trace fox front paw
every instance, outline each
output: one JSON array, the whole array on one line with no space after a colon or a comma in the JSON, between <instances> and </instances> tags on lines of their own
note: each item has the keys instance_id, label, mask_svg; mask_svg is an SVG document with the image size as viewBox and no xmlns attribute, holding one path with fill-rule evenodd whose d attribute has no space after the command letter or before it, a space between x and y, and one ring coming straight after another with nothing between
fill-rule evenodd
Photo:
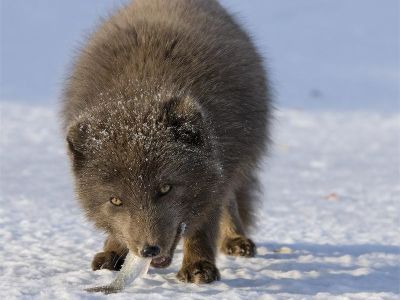
<instances>
[{"instance_id":1,"label":"fox front paw","mask_svg":"<svg viewBox=\"0 0 400 300\"><path fill-rule=\"evenodd\" d=\"M117 252L111 251L108 251L104 252L100 252L95 255L92 261L92 270L95 271L101 269L106 269L114 271L119 271L121 268L124 262L125 258L125 256L121 256L116 253Z\"/></svg>"},{"instance_id":2,"label":"fox front paw","mask_svg":"<svg viewBox=\"0 0 400 300\"><path fill-rule=\"evenodd\" d=\"M199 261L194 263L186 265L187 266L182 266L181 270L178 272L177 277L180 281L191 283L210 283L216 280L220 280L220 274L217 268L213 263L206 261Z\"/></svg>"},{"instance_id":3,"label":"fox front paw","mask_svg":"<svg viewBox=\"0 0 400 300\"><path fill-rule=\"evenodd\" d=\"M241 236L236 238L230 239L226 239L222 247L222 250L225 254L233 256L254 257L256 253L256 247L253 241L243 236Z\"/></svg>"}]
</instances>

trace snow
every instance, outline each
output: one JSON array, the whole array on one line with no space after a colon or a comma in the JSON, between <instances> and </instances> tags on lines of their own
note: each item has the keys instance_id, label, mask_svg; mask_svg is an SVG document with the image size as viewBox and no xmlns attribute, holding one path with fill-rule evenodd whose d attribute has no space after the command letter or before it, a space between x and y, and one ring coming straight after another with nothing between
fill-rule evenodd
<instances>
[{"instance_id":1,"label":"snow","mask_svg":"<svg viewBox=\"0 0 400 300\"><path fill-rule=\"evenodd\" d=\"M175 277L182 259L182 250L179 246L173 264L167 269L150 269L149 273L119 294L107 295L111 299L149 299L202 299L206 298L243 299L301 299L313 297L317 299L398 299L400 295L400 228L399 224L400 176L400 113L340 111L331 112L282 109L277 112L274 124L274 145L261 171L263 208L259 212L258 226L251 236L259 247L256 258L236 258L219 255L217 262L223 280L209 285L182 284ZM100 294L89 294L83 289L100 284L107 284L116 276L112 271L104 270L94 272L90 270L90 263L94 254L101 249L104 236L86 222L74 196L68 162L60 132L56 109L39 105L19 104L3 101L1 107L0 165L0 298L86 299L107 297Z\"/></svg>"},{"instance_id":2,"label":"snow","mask_svg":"<svg viewBox=\"0 0 400 300\"><path fill-rule=\"evenodd\" d=\"M266 57L276 92L276 99L280 106L288 106L294 108L344 109L399 110L400 82L400 28L399 24L400 0L304 0L300 1L286 0L220 0L223 5L230 10L252 35L261 53ZM24 0L1 0L0 5L0 63L1 67L0 98L29 102L55 102L61 88L62 80L71 61L75 48L80 48L83 37L97 25L99 16L105 16L129 0L107 0L97 1L65 0L61 1L43 0L28 1Z\"/></svg>"},{"instance_id":3,"label":"snow","mask_svg":"<svg viewBox=\"0 0 400 300\"><path fill-rule=\"evenodd\" d=\"M305 0L301 1L283 0L254 0L250 1L232 0L221 0L224 5L237 14L239 19L251 33L271 67L278 103L295 108L342 110L364 109L389 111L393 109L400 110L400 71L400 28L399 24L400 4L399 0Z\"/></svg>"}]
</instances>

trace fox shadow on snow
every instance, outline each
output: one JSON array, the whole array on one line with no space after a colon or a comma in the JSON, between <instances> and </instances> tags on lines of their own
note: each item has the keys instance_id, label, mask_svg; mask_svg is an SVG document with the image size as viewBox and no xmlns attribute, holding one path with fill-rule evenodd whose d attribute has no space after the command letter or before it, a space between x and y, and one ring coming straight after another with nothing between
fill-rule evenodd
<instances>
[{"instance_id":1,"label":"fox shadow on snow","mask_svg":"<svg viewBox=\"0 0 400 300\"><path fill-rule=\"evenodd\" d=\"M269 259L270 263L262 264L263 268L258 268L257 272L269 271L272 276L265 276L265 278L251 279L240 278L223 280L230 288L243 288L250 287L254 290L267 287L269 293L287 293L314 294L327 292L335 294L349 293L370 292L378 293L382 292L393 293L399 293L400 288L398 283L400 272L400 264L394 265L375 263L368 264L368 258L366 258L367 263L359 264L358 259L364 255L370 255L377 256L381 255L400 254L399 246L370 244L358 245L324 245L305 243L283 244L263 243L257 247L267 247L268 253L264 255L257 255L256 258ZM297 278L279 278L279 274L296 270L302 275ZM289 254L274 253L270 250L278 249L285 246L293 251ZM298 260L302 256L313 256L308 260ZM353 271L364 268L366 271L359 273ZM313 276L306 275L311 271L315 271ZM278 272L277 277L273 276L274 271ZM340 257L344 257L345 261L340 261Z\"/></svg>"},{"instance_id":2,"label":"fox shadow on snow","mask_svg":"<svg viewBox=\"0 0 400 300\"><path fill-rule=\"evenodd\" d=\"M150 273L155 273L168 277L167 281L175 287L178 294L193 291L200 296L213 296L226 292L227 287L231 289L239 288L246 291L267 293L271 294L278 293L313 295L320 293L329 293L337 295L345 293L359 293L363 292L376 293L399 293L399 286L398 282L400 269L399 264L389 264L386 255L398 255L400 250L398 246L373 244L355 245L325 245L306 243L287 244L267 243L258 243L258 248L268 248L267 254L259 254L254 258L238 258L221 256L220 269L222 276L222 280L206 286L190 285L177 285L173 272L177 270L164 269L150 270ZM152 293L162 292L163 288L161 281L146 279L154 287L150 289ZM285 246L291 249L293 253L287 254L275 253L271 251ZM250 279L245 275L240 275L243 270L247 273L256 274ZM228 276L223 276L232 270L237 273ZM378 255L380 262L375 262ZM386 261L383 265L382 260Z\"/></svg>"}]
</instances>

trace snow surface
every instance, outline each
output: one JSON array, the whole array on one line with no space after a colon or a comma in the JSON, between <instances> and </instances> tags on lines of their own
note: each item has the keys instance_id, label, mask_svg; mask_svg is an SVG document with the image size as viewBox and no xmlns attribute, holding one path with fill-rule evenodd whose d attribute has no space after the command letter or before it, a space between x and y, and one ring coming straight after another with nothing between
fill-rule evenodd
<instances>
[{"instance_id":1,"label":"snow surface","mask_svg":"<svg viewBox=\"0 0 400 300\"><path fill-rule=\"evenodd\" d=\"M55 109L42 106L11 103L2 101L1 106L0 169L0 299L29 298L55 299L100 298L121 299L201 299L210 298L233 299L301 299L314 297L318 299L399 299L400 261L399 201L400 197L400 113L348 112L311 112L295 110L284 110L277 112L274 133L275 144L262 170L263 196L264 207L260 209L259 225L252 235L258 247L257 257L248 259L219 256L217 262L222 277L221 281L208 285L182 284L175 277L182 259L182 252L179 246L172 266L166 269L150 269L148 275L126 288L122 293L108 296L88 294L84 289L96 285L109 283L116 275L107 270L92 272L89 265L93 256L101 248L104 237L85 221L74 197L69 167ZM281 253L273 252L285 247Z\"/></svg>"},{"instance_id":2,"label":"snow surface","mask_svg":"<svg viewBox=\"0 0 400 300\"><path fill-rule=\"evenodd\" d=\"M280 106L296 108L341 109L400 110L400 78L400 0L394 0L232 0L219 0L239 20L252 35L261 53L266 57L276 92L275 97ZM80 47L84 34L89 32L98 25L100 16L105 16L129 0L99 0L95 1L69 0L0 0L0 98L10 100L43 102L44 101L55 102L61 88L66 70L70 63L75 48Z\"/></svg>"}]
</instances>

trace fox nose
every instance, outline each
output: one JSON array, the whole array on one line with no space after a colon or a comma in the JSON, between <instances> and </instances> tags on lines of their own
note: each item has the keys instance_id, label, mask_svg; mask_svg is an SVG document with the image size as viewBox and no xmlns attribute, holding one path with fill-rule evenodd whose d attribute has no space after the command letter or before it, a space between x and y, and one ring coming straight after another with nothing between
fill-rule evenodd
<instances>
[{"instance_id":1,"label":"fox nose","mask_svg":"<svg viewBox=\"0 0 400 300\"><path fill-rule=\"evenodd\" d=\"M160 252L160 247L156 246L144 246L140 253L143 257L153 257L157 256Z\"/></svg>"}]
</instances>

